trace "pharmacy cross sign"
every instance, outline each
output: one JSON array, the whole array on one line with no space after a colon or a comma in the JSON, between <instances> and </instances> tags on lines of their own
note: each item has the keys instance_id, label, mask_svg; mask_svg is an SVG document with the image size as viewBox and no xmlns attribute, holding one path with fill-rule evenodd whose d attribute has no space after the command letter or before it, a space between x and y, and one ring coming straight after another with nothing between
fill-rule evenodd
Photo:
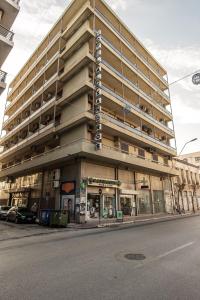
<instances>
[{"instance_id":1,"label":"pharmacy cross sign","mask_svg":"<svg viewBox=\"0 0 200 300\"><path fill-rule=\"evenodd\" d=\"M200 84L200 73L197 73L193 75L192 80L193 84L198 85Z\"/></svg>"}]
</instances>

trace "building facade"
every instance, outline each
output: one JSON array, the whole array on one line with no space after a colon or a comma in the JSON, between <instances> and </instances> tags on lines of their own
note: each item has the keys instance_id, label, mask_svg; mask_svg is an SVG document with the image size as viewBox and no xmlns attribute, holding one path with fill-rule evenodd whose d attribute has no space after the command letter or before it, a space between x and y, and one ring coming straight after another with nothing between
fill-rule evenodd
<instances>
[{"instance_id":1,"label":"building facade","mask_svg":"<svg viewBox=\"0 0 200 300\"><path fill-rule=\"evenodd\" d=\"M2 71L2 66L10 52L13 47L14 43L13 45L14 34L11 30L11 28L19 11L19 0L1 0L0 5L0 95L5 90L6 86L6 77L7 73L3 70Z\"/></svg>"},{"instance_id":2,"label":"building facade","mask_svg":"<svg viewBox=\"0 0 200 300\"><path fill-rule=\"evenodd\" d=\"M172 181L173 183L173 187L175 204L175 208L177 208L182 212L195 212L199 210L200 208L200 177L199 167L184 160L177 158L178 159L174 159L174 168L179 172L179 176L173 177Z\"/></svg>"},{"instance_id":3,"label":"building facade","mask_svg":"<svg viewBox=\"0 0 200 300\"><path fill-rule=\"evenodd\" d=\"M6 119L3 124L4 135L0 140L4 149L0 159L2 165L0 175L2 182L2 189L7 193L9 204L25 205L29 206L34 202L38 202L39 208L69 209L71 221L83 222L101 219L114 219L118 211L122 211L127 218L140 214L173 212L172 189L171 178L177 174L172 164L172 157L176 155L174 130L166 71L107 5L103 0L74 0L69 6L36 50L10 85L5 113Z\"/></svg>"},{"instance_id":4,"label":"building facade","mask_svg":"<svg viewBox=\"0 0 200 300\"><path fill-rule=\"evenodd\" d=\"M193 164L199 167L200 167L200 152L194 152L192 153L187 154L183 155L182 155L179 157L180 159L185 161L191 164Z\"/></svg>"}]
</instances>

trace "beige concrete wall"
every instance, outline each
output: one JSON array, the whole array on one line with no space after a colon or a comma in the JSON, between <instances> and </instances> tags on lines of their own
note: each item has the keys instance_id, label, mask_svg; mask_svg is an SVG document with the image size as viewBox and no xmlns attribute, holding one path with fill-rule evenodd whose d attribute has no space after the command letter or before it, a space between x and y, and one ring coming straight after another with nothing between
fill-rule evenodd
<instances>
[{"instance_id":1,"label":"beige concrete wall","mask_svg":"<svg viewBox=\"0 0 200 300\"><path fill-rule=\"evenodd\" d=\"M64 73L69 71L70 70L76 65L77 65L77 63L89 53L89 43L85 43L80 49L73 54L73 56L72 56L65 62Z\"/></svg>"},{"instance_id":2,"label":"beige concrete wall","mask_svg":"<svg viewBox=\"0 0 200 300\"><path fill-rule=\"evenodd\" d=\"M88 109L88 99L87 95L80 96L82 97L77 98L77 100L72 102L68 104L67 103L65 107L63 107L61 114L61 124L67 122L74 117L77 116L82 113L87 111Z\"/></svg>"},{"instance_id":3,"label":"beige concrete wall","mask_svg":"<svg viewBox=\"0 0 200 300\"><path fill-rule=\"evenodd\" d=\"M86 81L89 81L89 72L88 67L85 67L77 74L64 85L63 92L63 97L67 98L68 97L77 91L81 85L82 86Z\"/></svg>"},{"instance_id":4,"label":"beige concrete wall","mask_svg":"<svg viewBox=\"0 0 200 300\"><path fill-rule=\"evenodd\" d=\"M119 169L118 174L118 179L123 183L129 184L133 184L134 182L134 175L133 171L125 170L123 170Z\"/></svg>"},{"instance_id":5,"label":"beige concrete wall","mask_svg":"<svg viewBox=\"0 0 200 300\"><path fill-rule=\"evenodd\" d=\"M82 171L82 176L85 177L93 177L105 179L115 179L115 169L111 167L107 166L103 166L94 164L88 162L82 165L83 168Z\"/></svg>"},{"instance_id":6,"label":"beige concrete wall","mask_svg":"<svg viewBox=\"0 0 200 300\"><path fill-rule=\"evenodd\" d=\"M163 187L162 180L160 180L160 177L151 176L151 182L152 190L163 190Z\"/></svg>"},{"instance_id":7,"label":"beige concrete wall","mask_svg":"<svg viewBox=\"0 0 200 300\"><path fill-rule=\"evenodd\" d=\"M69 144L76 141L77 140L82 139L86 139L87 137L87 125L85 124L81 124L83 125L80 125L67 132L63 133L63 134L60 139L60 144L61 146Z\"/></svg>"}]
</instances>

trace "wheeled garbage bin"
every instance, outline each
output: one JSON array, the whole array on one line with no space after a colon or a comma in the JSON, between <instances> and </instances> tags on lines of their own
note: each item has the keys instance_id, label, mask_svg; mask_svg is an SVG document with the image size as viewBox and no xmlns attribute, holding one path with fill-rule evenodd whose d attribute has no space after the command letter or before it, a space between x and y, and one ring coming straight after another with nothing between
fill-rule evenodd
<instances>
[{"instance_id":1,"label":"wheeled garbage bin","mask_svg":"<svg viewBox=\"0 0 200 300\"><path fill-rule=\"evenodd\" d=\"M68 215L67 211L56 210L52 210L54 211L51 211L50 220L50 226L53 227L67 227L68 219Z\"/></svg>"}]
</instances>

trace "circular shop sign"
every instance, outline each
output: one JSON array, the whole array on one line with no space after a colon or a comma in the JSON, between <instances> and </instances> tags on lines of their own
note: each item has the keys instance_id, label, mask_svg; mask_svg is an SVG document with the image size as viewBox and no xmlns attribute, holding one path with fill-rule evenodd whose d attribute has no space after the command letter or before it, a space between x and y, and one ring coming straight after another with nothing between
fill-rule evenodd
<instances>
[{"instance_id":1,"label":"circular shop sign","mask_svg":"<svg viewBox=\"0 0 200 300\"><path fill-rule=\"evenodd\" d=\"M197 74L193 75L192 80L193 84L198 85L200 84L200 73L195 73Z\"/></svg>"}]
</instances>

